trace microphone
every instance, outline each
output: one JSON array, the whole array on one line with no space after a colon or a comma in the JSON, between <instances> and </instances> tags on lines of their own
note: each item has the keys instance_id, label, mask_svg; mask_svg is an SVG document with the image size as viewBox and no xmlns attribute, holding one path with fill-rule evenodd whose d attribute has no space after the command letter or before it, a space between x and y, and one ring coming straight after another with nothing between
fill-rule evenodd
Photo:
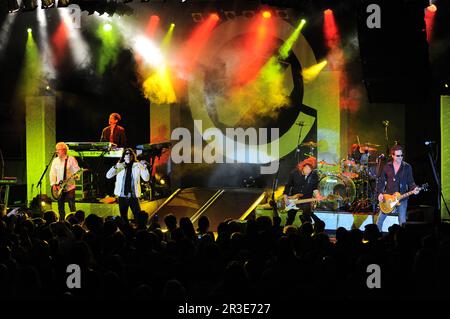
<instances>
[{"instance_id":1,"label":"microphone","mask_svg":"<svg viewBox=\"0 0 450 319\"><path fill-rule=\"evenodd\" d=\"M382 124L385 126L388 126L389 125L389 121L388 120L384 120L383 122L382 120Z\"/></svg>"},{"instance_id":2,"label":"microphone","mask_svg":"<svg viewBox=\"0 0 450 319\"><path fill-rule=\"evenodd\" d=\"M433 141L425 141L424 144L427 145L435 144L437 142Z\"/></svg>"}]
</instances>

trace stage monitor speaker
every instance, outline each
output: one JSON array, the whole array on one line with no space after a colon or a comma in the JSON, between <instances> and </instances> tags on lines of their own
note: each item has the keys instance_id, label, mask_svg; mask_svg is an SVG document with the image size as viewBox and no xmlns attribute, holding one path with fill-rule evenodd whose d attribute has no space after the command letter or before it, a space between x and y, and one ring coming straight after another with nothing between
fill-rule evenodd
<instances>
[{"instance_id":1,"label":"stage monitor speaker","mask_svg":"<svg viewBox=\"0 0 450 319\"><path fill-rule=\"evenodd\" d=\"M435 219L434 216L435 209L431 206L421 205L417 206L411 207L408 208L407 216L407 220L411 222L420 222L433 223Z\"/></svg>"},{"instance_id":2,"label":"stage monitor speaker","mask_svg":"<svg viewBox=\"0 0 450 319\"><path fill-rule=\"evenodd\" d=\"M420 244L420 240L424 237L433 234L433 225L432 223L422 222L415 222L407 221L404 226L407 231L410 235L410 239L414 240L417 244Z\"/></svg>"}]
</instances>

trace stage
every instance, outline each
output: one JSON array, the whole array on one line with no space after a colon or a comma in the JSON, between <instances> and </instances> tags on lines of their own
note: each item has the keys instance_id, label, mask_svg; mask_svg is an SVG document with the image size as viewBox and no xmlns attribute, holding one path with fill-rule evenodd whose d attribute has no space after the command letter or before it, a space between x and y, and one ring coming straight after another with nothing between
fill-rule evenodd
<instances>
[{"instance_id":1,"label":"stage","mask_svg":"<svg viewBox=\"0 0 450 319\"><path fill-rule=\"evenodd\" d=\"M325 222L325 231L336 231L337 228L342 227L348 230L356 228L364 231L366 225L376 223L378 213L364 212L332 211L318 210L314 212L321 220ZM87 215L94 213L100 217L105 218L108 216L120 216L118 203L98 203L76 202L76 209L84 211ZM147 212L151 216L163 205L166 199L165 198L152 201L144 200L140 201L141 209ZM398 224L398 219L396 214L391 214L386 217L382 231L387 232L389 227L394 224ZM272 210L254 209L255 217L264 216L268 216L272 218L273 214ZM57 203L53 202L45 206L45 211L52 210L57 212ZM225 213L221 213L220 220L223 221L237 216L230 216ZM297 227L301 225L299 217L300 213L298 213L293 225ZM287 213L279 213L282 220L281 224L285 225ZM176 215L178 220L182 217L175 209L172 214ZM198 216L189 216L194 223L198 218ZM128 217L132 220L133 216L129 209ZM68 204L66 204L66 212L69 212ZM160 222L162 227L165 228L162 219ZM209 214L214 212L206 212L205 217ZM218 229L212 229L214 232ZM246 218L251 215L247 214ZM240 219L239 217L235 219Z\"/></svg>"}]
</instances>

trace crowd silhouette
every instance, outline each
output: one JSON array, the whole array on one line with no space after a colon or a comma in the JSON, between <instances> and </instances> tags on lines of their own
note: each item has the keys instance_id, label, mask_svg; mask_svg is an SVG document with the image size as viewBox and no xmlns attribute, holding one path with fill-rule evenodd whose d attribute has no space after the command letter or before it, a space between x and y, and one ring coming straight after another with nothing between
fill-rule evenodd
<instances>
[{"instance_id":1,"label":"crowd silhouette","mask_svg":"<svg viewBox=\"0 0 450 319\"><path fill-rule=\"evenodd\" d=\"M2 216L0 223L0 299L146 299L166 301L224 300L329 299L357 300L362 299L445 298L445 289L450 285L450 276L446 275L450 259L450 231L447 223L425 228L391 226L387 234L381 234L375 224L366 225L365 230L338 228L332 238L325 231L325 223L282 226L281 219L263 216L245 221L224 220L215 231L210 229L207 216L200 217L197 230L188 217L178 219L170 214L160 221L143 211L131 223L126 223L119 217L102 218L94 214L87 215L82 211L69 215L64 222L58 222L56 214L51 211L45 212L41 218L30 218L25 209L20 212ZM81 270L81 289L71 289L66 286L67 268L71 264L78 264ZM366 267L371 264L379 265L381 270L381 289L370 289L367 285L368 272Z\"/></svg>"}]
</instances>

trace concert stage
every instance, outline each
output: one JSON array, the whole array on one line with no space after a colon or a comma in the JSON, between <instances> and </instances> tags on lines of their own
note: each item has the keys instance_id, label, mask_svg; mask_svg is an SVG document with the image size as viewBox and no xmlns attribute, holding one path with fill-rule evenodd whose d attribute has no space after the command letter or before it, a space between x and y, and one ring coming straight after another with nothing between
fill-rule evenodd
<instances>
[{"instance_id":1,"label":"concert stage","mask_svg":"<svg viewBox=\"0 0 450 319\"><path fill-rule=\"evenodd\" d=\"M376 223L377 217L377 213L363 212L334 211L325 211L321 210L314 213L325 223L325 230L330 231L335 231L338 227L343 227L348 230L356 228L364 231L366 225ZM387 216L383 224L382 232L387 232L389 227L394 224L398 224L398 219L396 214L392 214ZM272 217L273 214L271 210L258 210L256 213L256 217L261 216L268 216ZM287 214L285 213L280 213L279 215L282 220L281 224L284 225L286 220ZM299 218L300 212L296 217L295 221L293 225L299 227L301 223Z\"/></svg>"},{"instance_id":2,"label":"concert stage","mask_svg":"<svg viewBox=\"0 0 450 319\"><path fill-rule=\"evenodd\" d=\"M104 218L108 216L120 216L119 207L116 202L112 203L98 203L84 202L76 201L76 210L83 210L87 216L90 214L94 213L98 216ZM164 199L159 199L154 201L142 200L140 202L141 209L147 212L151 215L164 201ZM52 202L52 203L45 205L45 211L52 210L58 212L57 202ZM67 202L66 205L66 217L70 211ZM127 217L133 218L131 211L130 209Z\"/></svg>"}]
</instances>

